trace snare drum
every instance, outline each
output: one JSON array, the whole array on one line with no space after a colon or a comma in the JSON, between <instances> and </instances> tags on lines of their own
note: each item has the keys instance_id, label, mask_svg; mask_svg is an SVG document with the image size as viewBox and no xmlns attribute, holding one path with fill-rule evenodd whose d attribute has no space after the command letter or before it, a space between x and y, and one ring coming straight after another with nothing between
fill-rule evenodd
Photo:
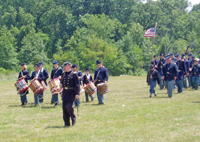
<instances>
[{"instance_id":1,"label":"snare drum","mask_svg":"<svg viewBox=\"0 0 200 142\"><path fill-rule=\"evenodd\" d=\"M87 84L85 88L84 88L86 93L90 96L96 92L97 90L95 86L94 86L92 82L91 82Z\"/></svg>"},{"instance_id":2,"label":"snare drum","mask_svg":"<svg viewBox=\"0 0 200 142\"><path fill-rule=\"evenodd\" d=\"M18 92L18 94L25 92L28 88L28 86L25 80L23 79L21 79L14 84Z\"/></svg>"},{"instance_id":3,"label":"snare drum","mask_svg":"<svg viewBox=\"0 0 200 142\"><path fill-rule=\"evenodd\" d=\"M51 93L53 94L57 94L61 92L62 92L63 89L60 87L60 80L57 78L50 80L48 83L50 87Z\"/></svg>"},{"instance_id":4,"label":"snare drum","mask_svg":"<svg viewBox=\"0 0 200 142\"><path fill-rule=\"evenodd\" d=\"M109 92L108 87L109 86L105 83L99 83L101 84L97 84L97 87L100 95L101 95L105 94Z\"/></svg>"},{"instance_id":5,"label":"snare drum","mask_svg":"<svg viewBox=\"0 0 200 142\"><path fill-rule=\"evenodd\" d=\"M45 91L47 88L47 87L44 81L41 81L41 84L44 88Z\"/></svg>"},{"instance_id":6,"label":"snare drum","mask_svg":"<svg viewBox=\"0 0 200 142\"><path fill-rule=\"evenodd\" d=\"M36 95L44 91L45 90L43 86L42 86L38 80L34 80L30 82L31 84L29 86L35 95Z\"/></svg>"}]
</instances>

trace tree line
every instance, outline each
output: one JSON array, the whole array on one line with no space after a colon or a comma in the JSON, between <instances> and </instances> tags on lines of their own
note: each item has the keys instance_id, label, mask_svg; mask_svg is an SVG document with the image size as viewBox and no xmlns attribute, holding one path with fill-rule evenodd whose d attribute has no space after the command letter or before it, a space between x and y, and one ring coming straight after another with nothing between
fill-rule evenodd
<instances>
[{"instance_id":1,"label":"tree line","mask_svg":"<svg viewBox=\"0 0 200 142\"><path fill-rule=\"evenodd\" d=\"M186 0L161 0L155 1L149 0L145 3L140 0L52 0L0 0L0 58L1 62L0 67L9 70L19 70L19 65L22 61L31 66L41 61L48 65L52 68L52 60L58 60L61 64L67 60L78 65L80 70L84 70L88 66L93 72L96 68L95 61L99 58L108 69L110 74L115 75L127 74L132 75L140 75L147 70L150 62L152 39L143 37L146 30L155 26L156 21L158 24L154 47L154 54L167 53L173 48L172 52L176 54L182 50L182 54L196 39L195 46L187 52L198 53L200 42L199 43L200 31L200 5L195 5L189 13L186 9L190 3Z\"/></svg>"}]
</instances>

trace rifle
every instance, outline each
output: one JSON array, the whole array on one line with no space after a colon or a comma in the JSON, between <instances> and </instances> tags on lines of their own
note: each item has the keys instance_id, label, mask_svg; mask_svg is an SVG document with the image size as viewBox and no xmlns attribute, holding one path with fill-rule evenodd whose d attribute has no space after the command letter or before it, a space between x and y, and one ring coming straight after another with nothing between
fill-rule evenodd
<instances>
[{"instance_id":1,"label":"rifle","mask_svg":"<svg viewBox=\"0 0 200 142\"><path fill-rule=\"evenodd\" d=\"M169 44L166 48L165 51L165 55L166 53L166 51L169 46L170 46L171 42L174 37L174 35L169 42Z\"/></svg>"},{"instance_id":2,"label":"rifle","mask_svg":"<svg viewBox=\"0 0 200 142\"><path fill-rule=\"evenodd\" d=\"M184 48L186 44L185 44L179 53L180 54Z\"/></svg>"},{"instance_id":3,"label":"rifle","mask_svg":"<svg viewBox=\"0 0 200 142\"><path fill-rule=\"evenodd\" d=\"M173 45L168 54L172 51L174 46L177 41L178 40L176 40Z\"/></svg>"},{"instance_id":4,"label":"rifle","mask_svg":"<svg viewBox=\"0 0 200 142\"><path fill-rule=\"evenodd\" d=\"M195 40L190 47L188 46L185 52L185 56L186 55L189 49L195 44L196 40Z\"/></svg>"},{"instance_id":5,"label":"rifle","mask_svg":"<svg viewBox=\"0 0 200 142\"><path fill-rule=\"evenodd\" d=\"M195 56L200 53L200 49L196 54Z\"/></svg>"}]
</instances>

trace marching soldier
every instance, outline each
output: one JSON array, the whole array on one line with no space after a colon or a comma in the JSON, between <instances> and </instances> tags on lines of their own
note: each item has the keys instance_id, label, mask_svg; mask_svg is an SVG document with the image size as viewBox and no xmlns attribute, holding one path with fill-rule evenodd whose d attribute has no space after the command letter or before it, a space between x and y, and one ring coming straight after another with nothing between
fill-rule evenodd
<instances>
[{"instance_id":1,"label":"marching soldier","mask_svg":"<svg viewBox=\"0 0 200 142\"><path fill-rule=\"evenodd\" d=\"M162 90L164 86L164 82L162 78L162 74L161 71L166 61L164 58L164 56L162 52L160 55L160 60L158 61L158 65L154 67L157 69L157 70L159 74L160 84L160 90Z\"/></svg>"},{"instance_id":2,"label":"marching soldier","mask_svg":"<svg viewBox=\"0 0 200 142\"><path fill-rule=\"evenodd\" d=\"M185 54L182 54L182 60L183 62L184 60L187 73L185 78L184 76L184 86L187 90L188 84L187 83L188 79L187 78L189 75L189 61L186 59Z\"/></svg>"},{"instance_id":3,"label":"marching soldier","mask_svg":"<svg viewBox=\"0 0 200 142\"><path fill-rule=\"evenodd\" d=\"M90 69L88 68L87 67L85 71L86 73L83 77L83 85L85 88L87 84L91 82L93 82L92 75L90 73ZM88 95L90 95L85 92L86 102L90 102L89 101ZM90 97L92 102L94 100L94 96L92 95Z\"/></svg>"},{"instance_id":4,"label":"marching soldier","mask_svg":"<svg viewBox=\"0 0 200 142\"><path fill-rule=\"evenodd\" d=\"M192 85L195 90L198 90L199 84L200 70L200 65L198 63L199 59L197 57L194 61L194 66L190 69L192 72Z\"/></svg>"},{"instance_id":5,"label":"marching soldier","mask_svg":"<svg viewBox=\"0 0 200 142\"><path fill-rule=\"evenodd\" d=\"M158 64L157 55L154 55L154 60L151 61L151 65L152 63L156 69Z\"/></svg>"},{"instance_id":6,"label":"marching soldier","mask_svg":"<svg viewBox=\"0 0 200 142\"><path fill-rule=\"evenodd\" d=\"M27 70L26 71L27 67L25 63L21 63L21 67L22 71L20 71L18 78L18 80L23 78L28 85L28 80L30 79L30 75L28 71ZM26 92L20 93L21 102L22 104L20 105L24 106L22 105L27 105L28 104L28 100L26 95L29 93L28 90Z\"/></svg>"},{"instance_id":7,"label":"marching soldier","mask_svg":"<svg viewBox=\"0 0 200 142\"><path fill-rule=\"evenodd\" d=\"M44 80L44 76L43 75L40 71L39 68L39 64L35 64L35 71L32 73L31 80L35 79L33 80L37 80L41 83L42 80ZM40 93L36 95L34 93L35 106L37 107L40 103L40 99L44 98L43 97L43 92Z\"/></svg>"},{"instance_id":8,"label":"marching soldier","mask_svg":"<svg viewBox=\"0 0 200 142\"><path fill-rule=\"evenodd\" d=\"M101 61L99 59L98 61L97 59L96 64L98 68L95 70L94 79L95 86L96 86L100 83L107 83L108 81L108 76L109 78L108 71L104 66L103 66ZM100 94L98 88L97 91L97 95L99 104L104 104L104 97L103 93L101 96Z\"/></svg>"},{"instance_id":9,"label":"marching soldier","mask_svg":"<svg viewBox=\"0 0 200 142\"><path fill-rule=\"evenodd\" d=\"M178 93L182 93L184 86L184 82L183 81L186 76L187 72L186 65L185 67L185 62L181 60L181 58L179 54L177 56L176 66L177 64L179 71L178 76L176 80L177 90L178 88Z\"/></svg>"},{"instance_id":10,"label":"marching soldier","mask_svg":"<svg viewBox=\"0 0 200 142\"><path fill-rule=\"evenodd\" d=\"M171 58L173 62L176 62L177 60L178 59L174 57L174 53L170 53Z\"/></svg>"},{"instance_id":11,"label":"marching soldier","mask_svg":"<svg viewBox=\"0 0 200 142\"><path fill-rule=\"evenodd\" d=\"M189 87L193 86L192 85L192 77L193 73L191 69L193 68L194 64L195 55L190 56L192 57L192 60L189 61Z\"/></svg>"},{"instance_id":12,"label":"marching soldier","mask_svg":"<svg viewBox=\"0 0 200 142\"><path fill-rule=\"evenodd\" d=\"M56 61L53 61L53 66L54 68L51 73L51 79L57 78L61 79L61 77L63 70L62 68L58 66L58 61L54 60ZM51 104L55 103L55 107L59 105L59 101L58 94L54 94L53 96L52 94Z\"/></svg>"},{"instance_id":13,"label":"marching soldier","mask_svg":"<svg viewBox=\"0 0 200 142\"><path fill-rule=\"evenodd\" d=\"M159 74L157 70L153 68L155 67L154 66L152 63L150 66L150 70L147 75L147 84L150 85L150 91L149 89L150 95L150 99L152 97L152 93L154 93L154 96L157 96L157 93L156 93L154 88L156 87L156 81L157 81L159 86L160 83Z\"/></svg>"},{"instance_id":14,"label":"marching soldier","mask_svg":"<svg viewBox=\"0 0 200 142\"><path fill-rule=\"evenodd\" d=\"M77 74L79 78L80 86L81 88L82 83L81 85L82 76L82 72L78 70L78 66L75 64L72 65L72 69L76 74L77 72ZM77 106L75 107L80 106L81 102L80 104L80 99L76 99L75 102L75 106Z\"/></svg>"},{"instance_id":15,"label":"marching soldier","mask_svg":"<svg viewBox=\"0 0 200 142\"><path fill-rule=\"evenodd\" d=\"M63 89L62 95L63 107L63 118L65 125L63 126L70 126L70 118L71 116L72 124L73 125L77 124L76 123L76 117L74 113L73 102L76 100L74 99L79 99L80 87L80 82L77 73L74 73L71 68L72 68L72 64L69 62L65 62L63 65L64 69L64 73L63 71L61 81L61 86Z\"/></svg>"},{"instance_id":16,"label":"marching soldier","mask_svg":"<svg viewBox=\"0 0 200 142\"><path fill-rule=\"evenodd\" d=\"M42 73L43 79L44 82L47 87L47 82L46 81L49 77L47 70L44 68L43 67L43 63L41 60L39 63L40 72ZM43 101L43 97L44 95L42 91L41 96L41 97L39 101L41 103L43 103L44 99Z\"/></svg>"},{"instance_id":17,"label":"marching soldier","mask_svg":"<svg viewBox=\"0 0 200 142\"><path fill-rule=\"evenodd\" d=\"M170 98L172 97L172 93L174 86L174 79L176 80L178 76L178 68L175 62L173 62L170 55L167 55L166 60L167 58L167 63L163 66L162 73L162 79L164 79L166 83L168 92L168 97Z\"/></svg>"}]
</instances>

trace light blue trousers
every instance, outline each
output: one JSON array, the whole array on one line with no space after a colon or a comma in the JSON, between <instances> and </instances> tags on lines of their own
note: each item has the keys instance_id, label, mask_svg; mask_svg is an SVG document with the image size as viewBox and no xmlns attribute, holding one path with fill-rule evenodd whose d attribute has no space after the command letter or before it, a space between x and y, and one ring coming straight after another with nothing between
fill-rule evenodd
<instances>
[{"instance_id":1,"label":"light blue trousers","mask_svg":"<svg viewBox=\"0 0 200 142\"><path fill-rule=\"evenodd\" d=\"M59 103L59 101L58 94L56 94L52 95L52 97L51 102L54 103Z\"/></svg>"},{"instance_id":2,"label":"light blue trousers","mask_svg":"<svg viewBox=\"0 0 200 142\"><path fill-rule=\"evenodd\" d=\"M100 103L104 103L104 95L102 94L101 96L98 89L97 90L97 94L98 102Z\"/></svg>"},{"instance_id":3,"label":"light blue trousers","mask_svg":"<svg viewBox=\"0 0 200 142\"><path fill-rule=\"evenodd\" d=\"M197 77L193 76L192 79L192 84L196 91L197 89L198 91L199 83L199 77Z\"/></svg>"},{"instance_id":4,"label":"light blue trousers","mask_svg":"<svg viewBox=\"0 0 200 142\"><path fill-rule=\"evenodd\" d=\"M172 92L174 88L174 80L170 80L172 81L166 81L166 82L167 87L168 97L172 97Z\"/></svg>"},{"instance_id":5,"label":"light blue trousers","mask_svg":"<svg viewBox=\"0 0 200 142\"><path fill-rule=\"evenodd\" d=\"M183 80L176 80L176 82L178 93L181 93L182 92L184 87Z\"/></svg>"},{"instance_id":6,"label":"light blue trousers","mask_svg":"<svg viewBox=\"0 0 200 142\"><path fill-rule=\"evenodd\" d=\"M150 78L150 88L149 92L151 93L155 93L156 81L153 81L153 78Z\"/></svg>"}]
</instances>

